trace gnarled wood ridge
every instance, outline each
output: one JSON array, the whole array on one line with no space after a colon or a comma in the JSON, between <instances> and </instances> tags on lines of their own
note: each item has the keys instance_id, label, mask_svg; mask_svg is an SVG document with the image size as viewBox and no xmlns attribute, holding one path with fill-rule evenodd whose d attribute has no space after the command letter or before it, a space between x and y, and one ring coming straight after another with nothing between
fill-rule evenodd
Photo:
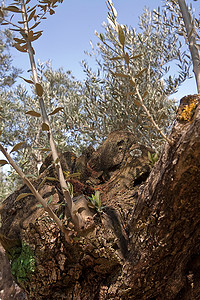
<instances>
[{"instance_id":1,"label":"gnarled wood ridge","mask_svg":"<svg viewBox=\"0 0 200 300\"><path fill-rule=\"evenodd\" d=\"M152 168L148 156L152 151L145 146L134 143L134 137L130 132L118 131L111 133L101 147L96 151L90 147L78 159L73 153L67 152L59 155L66 174L66 180L73 184L74 201L80 204L79 212L93 225L77 235L69 219L65 218L62 192L58 182L47 178L56 176L51 163L51 156L47 157L41 169L41 175L33 183L37 188L46 176L46 181L40 188L40 193L47 200L53 195L50 205L71 231L71 243L67 243L62 233L47 215L38 207L35 199L31 196L15 201L19 194L29 192L26 186L23 186L5 200L2 212L2 225L0 233L1 242L10 258L12 272L16 281L25 291L29 299L137 299L199 299L200 291L200 245L199 232L200 212L199 208L200 190L200 111L198 94L182 98L176 119L170 135L172 146L166 143L158 161ZM100 194L101 205L92 207L90 198L97 190ZM89 207L81 207L82 200L87 201Z\"/></svg>"}]
</instances>

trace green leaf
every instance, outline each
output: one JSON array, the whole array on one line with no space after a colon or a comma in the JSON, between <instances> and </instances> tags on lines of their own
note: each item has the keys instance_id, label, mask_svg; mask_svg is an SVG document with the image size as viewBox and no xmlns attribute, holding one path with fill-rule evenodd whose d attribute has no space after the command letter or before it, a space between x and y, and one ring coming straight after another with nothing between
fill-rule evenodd
<instances>
[{"instance_id":1,"label":"green leaf","mask_svg":"<svg viewBox=\"0 0 200 300\"><path fill-rule=\"evenodd\" d=\"M30 30L31 30L37 27L41 22L36 22L31 28L30 26Z\"/></svg>"},{"instance_id":2,"label":"green leaf","mask_svg":"<svg viewBox=\"0 0 200 300\"><path fill-rule=\"evenodd\" d=\"M49 198L48 203L47 201L48 206L52 201L53 199L53 195L52 194Z\"/></svg>"},{"instance_id":3,"label":"green leaf","mask_svg":"<svg viewBox=\"0 0 200 300\"><path fill-rule=\"evenodd\" d=\"M21 142L17 144L16 144L10 152L11 153L20 149L23 144L25 144L25 142Z\"/></svg>"},{"instance_id":4,"label":"green leaf","mask_svg":"<svg viewBox=\"0 0 200 300\"><path fill-rule=\"evenodd\" d=\"M131 58L129 59L134 59L144 56L141 54L138 55L129 57Z\"/></svg>"},{"instance_id":5,"label":"green leaf","mask_svg":"<svg viewBox=\"0 0 200 300\"><path fill-rule=\"evenodd\" d=\"M41 204L37 204L36 207L41 208L43 208L43 205Z\"/></svg>"},{"instance_id":6,"label":"green leaf","mask_svg":"<svg viewBox=\"0 0 200 300\"><path fill-rule=\"evenodd\" d=\"M28 196L35 196L31 193L23 193L21 194L17 197L15 201L18 201Z\"/></svg>"},{"instance_id":7,"label":"green leaf","mask_svg":"<svg viewBox=\"0 0 200 300\"><path fill-rule=\"evenodd\" d=\"M151 153L148 151L148 158L151 163L153 162L152 159Z\"/></svg>"},{"instance_id":8,"label":"green leaf","mask_svg":"<svg viewBox=\"0 0 200 300\"><path fill-rule=\"evenodd\" d=\"M101 32L100 34L100 38L103 42L105 38L103 34Z\"/></svg>"},{"instance_id":9,"label":"green leaf","mask_svg":"<svg viewBox=\"0 0 200 300\"><path fill-rule=\"evenodd\" d=\"M36 85L36 92L39 97L42 97L43 93L43 87L40 85L42 84L36 83L35 87Z\"/></svg>"},{"instance_id":10,"label":"green leaf","mask_svg":"<svg viewBox=\"0 0 200 300\"><path fill-rule=\"evenodd\" d=\"M159 154L155 153L153 155L153 161L156 162L158 161L158 155Z\"/></svg>"},{"instance_id":11,"label":"green leaf","mask_svg":"<svg viewBox=\"0 0 200 300\"><path fill-rule=\"evenodd\" d=\"M9 6L2 9L13 12L20 13L22 12L18 7L14 6Z\"/></svg>"},{"instance_id":12,"label":"green leaf","mask_svg":"<svg viewBox=\"0 0 200 300\"><path fill-rule=\"evenodd\" d=\"M38 32L35 36L31 30L28 35L28 39L31 43L32 42L38 39L42 34L41 30L40 32Z\"/></svg>"},{"instance_id":13,"label":"green leaf","mask_svg":"<svg viewBox=\"0 0 200 300\"><path fill-rule=\"evenodd\" d=\"M30 115L36 117L41 117L41 114L35 111L31 110L29 111L28 111L24 114Z\"/></svg>"},{"instance_id":14,"label":"green leaf","mask_svg":"<svg viewBox=\"0 0 200 300\"><path fill-rule=\"evenodd\" d=\"M113 75L117 77L128 78L131 76L129 75L128 75L121 73L113 73Z\"/></svg>"},{"instance_id":15,"label":"green leaf","mask_svg":"<svg viewBox=\"0 0 200 300\"><path fill-rule=\"evenodd\" d=\"M63 211L59 216L59 219L62 219L64 215Z\"/></svg>"},{"instance_id":16,"label":"green leaf","mask_svg":"<svg viewBox=\"0 0 200 300\"><path fill-rule=\"evenodd\" d=\"M13 45L18 51L23 52L27 52L27 45L26 44L23 46L19 45L21 44L15 43Z\"/></svg>"},{"instance_id":17,"label":"green leaf","mask_svg":"<svg viewBox=\"0 0 200 300\"><path fill-rule=\"evenodd\" d=\"M25 77L19 76L21 78L26 82L30 84L34 84L35 83L31 80L23 78Z\"/></svg>"},{"instance_id":18,"label":"green leaf","mask_svg":"<svg viewBox=\"0 0 200 300\"><path fill-rule=\"evenodd\" d=\"M37 189L39 192L40 189L46 181L46 176L41 182L38 187Z\"/></svg>"},{"instance_id":19,"label":"green leaf","mask_svg":"<svg viewBox=\"0 0 200 300\"><path fill-rule=\"evenodd\" d=\"M45 152L51 151L51 149L47 148L39 148L40 151Z\"/></svg>"},{"instance_id":20,"label":"green leaf","mask_svg":"<svg viewBox=\"0 0 200 300\"><path fill-rule=\"evenodd\" d=\"M23 39L15 38L13 38L13 40L20 44L21 43L25 43L27 42ZM24 78L20 76L18 76L21 78Z\"/></svg>"},{"instance_id":21,"label":"green leaf","mask_svg":"<svg viewBox=\"0 0 200 300\"><path fill-rule=\"evenodd\" d=\"M139 78L147 69L148 68L145 68L143 69L138 73L135 75L135 78Z\"/></svg>"},{"instance_id":22,"label":"green leaf","mask_svg":"<svg viewBox=\"0 0 200 300\"><path fill-rule=\"evenodd\" d=\"M98 207L99 209L101 206L100 192L98 191L96 191L95 194L95 196L94 196L96 204Z\"/></svg>"},{"instance_id":23,"label":"green leaf","mask_svg":"<svg viewBox=\"0 0 200 300\"><path fill-rule=\"evenodd\" d=\"M0 17L3 18L4 16L3 12L0 7Z\"/></svg>"},{"instance_id":24,"label":"green leaf","mask_svg":"<svg viewBox=\"0 0 200 300\"><path fill-rule=\"evenodd\" d=\"M51 113L48 115L53 115L64 109L64 107L59 107L57 108Z\"/></svg>"},{"instance_id":25,"label":"green leaf","mask_svg":"<svg viewBox=\"0 0 200 300\"><path fill-rule=\"evenodd\" d=\"M28 18L28 22L34 17L36 10L37 9L33 10L30 14Z\"/></svg>"},{"instance_id":26,"label":"green leaf","mask_svg":"<svg viewBox=\"0 0 200 300\"><path fill-rule=\"evenodd\" d=\"M27 13L28 12L29 13L35 9L37 5L34 5L34 6L30 8L28 7ZM18 1L19 0L17 0L17 1Z\"/></svg>"},{"instance_id":27,"label":"green leaf","mask_svg":"<svg viewBox=\"0 0 200 300\"><path fill-rule=\"evenodd\" d=\"M119 24L118 26L118 36L120 44L124 47L125 40L125 36L122 28Z\"/></svg>"},{"instance_id":28,"label":"green leaf","mask_svg":"<svg viewBox=\"0 0 200 300\"><path fill-rule=\"evenodd\" d=\"M38 177L32 174L28 174L24 176L27 178L35 178L36 179Z\"/></svg>"},{"instance_id":29,"label":"green leaf","mask_svg":"<svg viewBox=\"0 0 200 300\"><path fill-rule=\"evenodd\" d=\"M48 124L44 123L42 123L42 130L45 131L49 131L49 129L50 129Z\"/></svg>"},{"instance_id":30,"label":"green leaf","mask_svg":"<svg viewBox=\"0 0 200 300\"><path fill-rule=\"evenodd\" d=\"M46 180L53 181L58 181L59 183L59 180L57 178L53 177L46 177Z\"/></svg>"},{"instance_id":31,"label":"green leaf","mask_svg":"<svg viewBox=\"0 0 200 300\"><path fill-rule=\"evenodd\" d=\"M0 166L4 166L5 165L9 163L5 160L0 160Z\"/></svg>"},{"instance_id":32,"label":"green leaf","mask_svg":"<svg viewBox=\"0 0 200 300\"><path fill-rule=\"evenodd\" d=\"M129 65L129 59L130 61L129 55L126 51L125 58L124 56L126 64Z\"/></svg>"}]
</instances>

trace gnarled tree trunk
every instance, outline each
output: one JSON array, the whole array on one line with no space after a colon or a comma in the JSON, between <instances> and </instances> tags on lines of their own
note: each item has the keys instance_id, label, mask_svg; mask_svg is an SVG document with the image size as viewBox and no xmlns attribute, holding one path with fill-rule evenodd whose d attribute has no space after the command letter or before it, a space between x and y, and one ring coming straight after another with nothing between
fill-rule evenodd
<instances>
[{"instance_id":1,"label":"gnarled tree trunk","mask_svg":"<svg viewBox=\"0 0 200 300\"><path fill-rule=\"evenodd\" d=\"M42 208L38 208L34 198L30 196L16 202L16 197L20 194L28 191L25 185L4 201L5 206L2 212L2 224L0 238L11 260L11 269L18 283L26 292L29 299L138 299L200 299L200 254L199 225L200 215L199 206L200 184L200 118L199 97L196 95L183 98L170 137L173 141L173 145L166 144L158 161L152 169L148 158L148 152L153 152L143 145L135 144L133 136L130 132L118 131L110 134L104 144L96 152L90 147L81 157L76 158L74 154L68 152L60 155L61 161L65 170L72 174L81 173L81 178L69 177L65 178L73 184L75 196L74 201L81 201L84 196L88 202L95 189L100 191L102 206L99 211L90 208L96 226L78 236L71 226L71 229L73 243L68 244L57 227L43 212ZM61 218L64 211L62 193L58 183L47 179L45 183L40 189L40 193L48 200L50 195L54 195L50 205ZM37 188L45 176L54 176L54 169L49 167L52 156L48 156L43 166L41 176L33 183ZM65 218L66 226L70 226Z\"/></svg>"}]
</instances>

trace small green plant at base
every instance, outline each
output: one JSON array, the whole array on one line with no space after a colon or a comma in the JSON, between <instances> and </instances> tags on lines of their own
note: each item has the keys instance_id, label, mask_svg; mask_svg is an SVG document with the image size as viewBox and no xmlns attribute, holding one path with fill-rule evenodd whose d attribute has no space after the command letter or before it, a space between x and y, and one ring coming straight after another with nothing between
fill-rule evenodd
<instances>
[{"instance_id":1,"label":"small green plant at base","mask_svg":"<svg viewBox=\"0 0 200 300\"><path fill-rule=\"evenodd\" d=\"M35 271L35 258L33 250L26 244L22 242L22 246L20 254L17 252L16 251L11 254L11 270L12 274L16 279L19 283L23 284L23 281L26 281Z\"/></svg>"},{"instance_id":2,"label":"small green plant at base","mask_svg":"<svg viewBox=\"0 0 200 300\"><path fill-rule=\"evenodd\" d=\"M154 165L158 160L158 154L157 153L153 153L151 154L148 150L148 158L150 162L150 163L153 167Z\"/></svg>"},{"instance_id":3,"label":"small green plant at base","mask_svg":"<svg viewBox=\"0 0 200 300\"><path fill-rule=\"evenodd\" d=\"M94 208L98 211L96 212L102 213L102 208L104 208L100 205L102 204L101 201L100 193L99 191L95 191L95 194L92 194L92 197L88 197L90 201L91 202L87 205L91 208Z\"/></svg>"}]
</instances>

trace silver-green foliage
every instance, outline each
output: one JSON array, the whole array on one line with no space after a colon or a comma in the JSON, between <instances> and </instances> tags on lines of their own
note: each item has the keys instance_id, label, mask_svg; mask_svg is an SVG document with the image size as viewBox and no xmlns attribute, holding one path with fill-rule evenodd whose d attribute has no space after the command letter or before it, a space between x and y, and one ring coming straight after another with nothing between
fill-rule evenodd
<instances>
[{"instance_id":1,"label":"silver-green foliage","mask_svg":"<svg viewBox=\"0 0 200 300\"><path fill-rule=\"evenodd\" d=\"M32 174L36 174L39 167L46 154L50 151L44 132L41 128L41 119L34 117L26 113L32 111L40 113L39 103L34 91L31 97L24 86L19 85L12 91L0 95L0 99L2 104L2 121L0 125L0 129L2 132L0 139L3 144L7 147L12 146L21 141L25 141L23 148L17 153L15 159L26 174L31 171ZM38 64L38 68L44 91L44 99L48 109L48 114L50 114L57 108L61 108L58 114L49 115L54 129L54 136L59 148L63 151L67 150L71 150L75 151L79 148L84 146L85 138L82 142L80 130L82 119L82 99L84 96L84 89L79 81L76 81L71 74L71 72L65 72L61 69L56 71L52 69L50 62L42 64Z\"/></svg>"},{"instance_id":2,"label":"silver-green foliage","mask_svg":"<svg viewBox=\"0 0 200 300\"><path fill-rule=\"evenodd\" d=\"M152 13L146 9L140 19L138 32L130 26L120 25L125 39L123 48L119 40L119 31L116 25L117 14L115 10L109 14L109 24L104 23L104 34L95 33L99 38L99 42L90 55L95 58L99 69L95 72L89 68L86 62L83 62L87 78L85 83L87 88L87 94L84 106L88 121L89 127L94 131L98 138L102 138L112 131L118 129L131 130L135 135L136 141L147 144L156 149L160 148L162 141L160 135L153 127L138 102L138 99L133 86L130 85L129 79L130 75L134 77L145 104L156 122L166 135L169 131L174 118L176 108L173 100L169 100L168 96L176 91L179 85L188 77L190 64L188 57L183 54L181 58L181 45L173 29L161 22L159 13ZM180 59L185 60L186 69L176 76L170 75L170 61L180 62Z\"/></svg>"},{"instance_id":3,"label":"silver-green foliage","mask_svg":"<svg viewBox=\"0 0 200 300\"><path fill-rule=\"evenodd\" d=\"M11 56L9 52L9 48L12 42L12 35L10 31L6 29L7 30L1 30L0 33L0 86L1 90L2 88L4 89L7 87L11 87L14 82L15 82L17 75L19 72L20 71L16 68L12 66L12 61ZM0 23L1 25L1 21Z\"/></svg>"},{"instance_id":4,"label":"silver-green foliage","mask_svg":"<svg viewBox=\"0 0 200 300\"><path fill-rule=\"evenodd\" d=\"M4 141L8 141L7 135L3 133L5 119L9 120L11 125L13 119L9 115L9 111L12 106L17 114L17 105L10 101L10 97L12 93L7 90L12 86L20 72L21 71L13 66L11 56L9 50L12 43L12 33L8 30L1 30L0 33L0 131L2 131L2 135L1 137ZM5 177L1 167L0 169L0 202L5 198L14 187L13 183L10 179ZM9 124L6 130L9 134ZM9 143L6 144L9 146ZM1 24L1 18L0 21ZM12 141L12 135L11 138Z\"/></svg>"}]
</instances>

